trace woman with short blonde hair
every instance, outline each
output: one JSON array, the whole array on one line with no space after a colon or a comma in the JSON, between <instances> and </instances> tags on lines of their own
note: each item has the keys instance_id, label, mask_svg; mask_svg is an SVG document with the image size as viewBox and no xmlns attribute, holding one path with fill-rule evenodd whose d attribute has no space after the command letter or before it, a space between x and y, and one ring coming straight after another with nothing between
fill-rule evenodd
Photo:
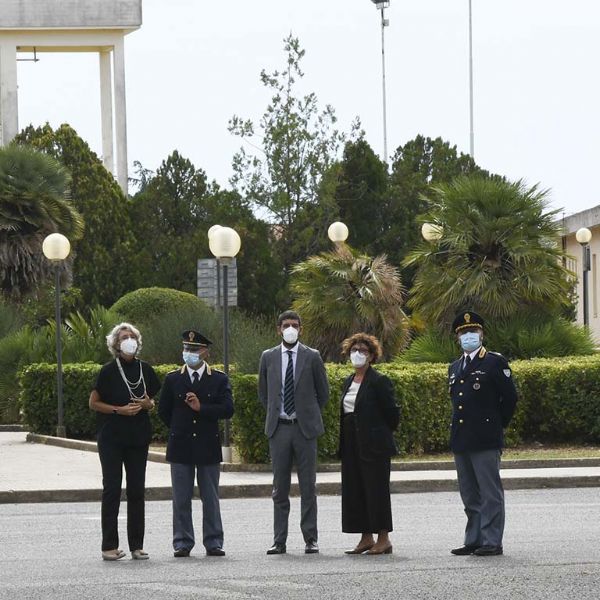
<instances>
[{"instance_id":1,"label":"woman with short blonde hair","mask_svg":"<svg viewBox=\"0 0 600 600\"><path fill-rule=\"evenodd\" d=\"M148 450L152 434L149 412L154 406L153 398L160 388L160 382L151 366L137 358L142 342L142 337L138 329L129 323L124 322L114 327L106 338L108 349L114 358L102 367L89 398L89 408L97 412L97 441L103 476L103 487L101 517L102 525L102 558L111 562L122 558L126 555L119 547L118 518L122 484L122 471L125 466L127 485L127 529L129 546L133 559L142 560L149 558L143 547L145 521L144 516L145 474Z\"/></svg>"}]
</instances>

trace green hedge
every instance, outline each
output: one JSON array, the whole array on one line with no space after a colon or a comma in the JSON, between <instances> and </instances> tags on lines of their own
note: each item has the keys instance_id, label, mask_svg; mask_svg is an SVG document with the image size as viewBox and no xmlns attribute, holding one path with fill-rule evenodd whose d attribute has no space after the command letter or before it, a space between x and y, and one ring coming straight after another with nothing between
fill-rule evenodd
<instances>
[{"instance_id":1,"label":"green hedge","mask_svg":"<svg viewBox=\"0 0 600 600\"><path fill-rule=\"evenodd\" d=\"M515 379L521 396L517 411L507 435L507 442L510 446L523 441L562 443L600 442L600 356L522 360L512 363ZM401 410L401 425L396 437L400 452L433 452L447 450L451 407L447 392L446 365L434 364L384 364L378 368L393 380ZM244 462L266 462L268 458L268 444L263 432L264 410L258 401L256 392L257 376L231 373L236 412L232 424L232 436ZM35 433L53 434L56 424L55 365L35 364L27 367L20 373L21 403L25 420ZM100 367L95 363L64 365L65 422L69 436L93 438L95 431L95 415L88 408L89 393ZM341 365L327 365L332 398L324 411L325 433L319 440L320 459L330 459L336 456L338 431L338 412L341 384L351 368ZM152 417L156 440L166 440L166 431L154 410ZM162 379L173 366L162 365L155 368Z\"/></svg>"}]
</instances>

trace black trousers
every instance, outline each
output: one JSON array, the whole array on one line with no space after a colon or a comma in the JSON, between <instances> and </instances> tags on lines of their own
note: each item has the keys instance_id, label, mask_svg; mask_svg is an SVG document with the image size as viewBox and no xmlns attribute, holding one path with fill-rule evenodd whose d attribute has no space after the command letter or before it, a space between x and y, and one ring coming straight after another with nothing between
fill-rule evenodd
<instances>
[{"instance_id":1,"label":"black trousers","mask_svg":"<svg viewBox=\"0 0 600 600\"><path fill-rule=\"evenodd\" d=\"M148 452L148 445L130 445L126 440L107 438L100 436L98 440L98 448L103 474L103 486L101 516L102 530L102 551L119 548L118 519L122 486L122 469L125 465L126 476L127 520L128 545L131 551L143 548L145 520L144 505L146 464Z\"/></svg>"},{"instance_id":2,"label":"black trousers","mask_svg":"<svg viewBox=\"0 0 600 600\"><path fill-rule=\"evenodd\" d=\"M390 457L382 457L369 460L360 456L354 414L350 413L344 416L342 423L343 431L343 443L341 457L342 471L342 531L346 533L377 533L381 531L392 531L392 521L390 491Z\"/></svg>"}]
</instances>

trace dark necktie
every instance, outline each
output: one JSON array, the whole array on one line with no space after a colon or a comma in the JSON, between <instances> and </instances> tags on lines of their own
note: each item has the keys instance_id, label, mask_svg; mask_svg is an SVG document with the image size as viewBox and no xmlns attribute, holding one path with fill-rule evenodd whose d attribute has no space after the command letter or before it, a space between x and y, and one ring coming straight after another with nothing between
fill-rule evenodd
<instances>
[{"instance_id":1,"label":"dark necktie","mask_svg":"<svg viewBox=\"0 0 600 600\"><path fill-rule=\"evenodd\" d=\"M284 390L284 411L289 416L295 412L294 391L293 357L293 351L287 351L288 361L285 375Z\"/></svg>"},{"instance_id":2,"label":"dark necktie","mask_svg":"<svg viewBox=\"0 0 600 600\"><path fill-rule=\"evenodd\" d=\"M463 372L466 371L470 364L472 360L470 355L467 355L464 361Z\"/></svg>"},{"instance_id":3,"label":"dark necktie","mask_svg":"<svg viewBox=\"0 0 600 600\"><path fill-rule=\"evenodd\" d=\"M197 371L194 371L192 375L193 382L193 386L197 386L197 385L199 381L199 375Z\"/></svg>"}]
</instances>

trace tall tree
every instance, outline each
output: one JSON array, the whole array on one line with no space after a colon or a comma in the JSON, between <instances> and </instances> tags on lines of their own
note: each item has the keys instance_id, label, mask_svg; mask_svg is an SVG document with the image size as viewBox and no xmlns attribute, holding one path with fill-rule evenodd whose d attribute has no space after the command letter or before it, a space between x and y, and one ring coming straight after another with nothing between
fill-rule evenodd
<instances>
[{"instance_id":1,"label":"tall tree","mask_svg":"<svg viewBox=\"0 0 600 600\"><path fill-rule=\"evenodd\" d=\"M63 124L55 131L47 124L40 128L28 127L16 137L17 143L28 144L55 157L64 165L71 175L70 194L71 202L83 217L85 224L85 236L74 245L73 285L81 289L83 300L86 305L110 305L131 287L131 273L135 266L131 261L131 251L133 243L132 225L127 210L127 201L115 179L105 168L97 156L69 125Z\"/></svg>"},{"instance_id":2,"label":"tall tree","mask_svg":"<svg viewBox=\"0 0 600 600\"><path fill-rule=\"evenodd\" d=\"M346 142L342 159L337 167L338 172L337 183L335 190L335 199L338 206L340 219L349 227L352 245L366 252L371 252L379 239L391 224L389 217L386 213L389 203L389 178L386 166L378 157L365 139L362 136L359 140ZM394 248L385 248L386 253Z\"/></svg>"},{"instance_id":3,"label":"tall tree","mask_svg":"<svg viewBox=\"0 0 600 600\"><path fill-rule=\"evenodd\" d=\"M280 268L270 252L269 241L269 226L257 220L249 207L236 192L221 189L216 183L209 184L203 170L195 167L191 161L175 150L147 180L139 193L133 198L130 207L132 220L136 222L135 287L159 286L196 293L196 263L198 258L212 257L208 245L207 231L214 224L236 228L242 239L242 246L238 259L238 302L240 306L254 312L273 311L280 281Z\"/></svg>"},{"instance_id":4,"label":"tall tree","mask_svg":"<svg viewBox=\"0 0 600 600\"><path fill-rule=\"evenodd\" d=\"M434 186L429 196L429 209L423 220L439 226L442 238L435 242L423 242L407 258L404 264L418 268L409 304L428 322L445 331L457 311L469 308L496 320L510 319L529 310L538 314L558 315L562 307L570 302L571 273L562 266L563 251L556 242L560 237L560 224L556 217L558 211L548 211L548 194L535 186L528 188L521 182L511 183L501 178L458 177L451 183Z\"/></svg>"},{"instance_id":5,"label":"tall tree","mask_svg":"<svg viewBox=\"0 0 600 600\"><path fill-rule=\"evenodd\" d=\"M376 335L382 343L387 357L397 354L408 342L408 326L406 316L402 310L403 290L398 270L387 262L385 254L374 258L354 250L346 245L340 245L333 251L310 257L293 268L291 278L291 289L295 296L293 306L302 316L304 333L320 350L326 360L339 360L341 342L351 334L361 331Z\"/></svg>"},{"instance_id":6,"label":"tall tree","mask_svg":"<svg viewBox=\"0 0 600 600\"><path fill-rule=\"evenodd\" d=\"M57 160L36 150L12 144L0 150L0 292L13 299L19 299L34 292L50 273L50 266L42 251L42 241L49 233L60 232L73 241L80 239L83 232L83 220L68 198L69 174Z\"/></svg>"},{"instance_id":7,"label":"tall tree","mask_svg":"<svg viewBox=\"0 0 600 600\"><path fill-rule=\"evenodd\" d=\"M438 137L434 139L418 135L415 139L408 142L403 146L398 147L392 159L392 170L390 178L390 185L385 212L389 221L389 225L384 233L377 241L376 251L388 251L393 264L399 264L406 255L420 240L420 233L417 218L426 208L424 197L430 186L440 183L449 183L455 178L461 175L476 174L486 177L488 173L477 166L471 156L458 152L456 146L452 146ZM412 280L412 273L406 272L404 276L406 285Z\"/></svg>"},{"instance_id":8,"label":"tall tree","mask_svg":"<svg viewBox=\"0 0 600 600\"><path fill-rule=\"evenodd\" d=\"M323 195L323 177L335 161L344 136L335 128L336 118L333 108L328 105L321 111L315 93L299 96L297 88L300 79L304 76L300 65L305 53L297 39L291 35L284 40L285 66L270 73L263 70L260 77L262 83L272 94L272 98L258 124L235 116L229 121L229 131L248 143L234 157L232 183L237 191L252 202L255 207L261 210L272 224L273 240L286 274L292 264L319 249L319 239L325 237L326 227L337 211L331 195Z\"/></svg>"}]
</instances>

